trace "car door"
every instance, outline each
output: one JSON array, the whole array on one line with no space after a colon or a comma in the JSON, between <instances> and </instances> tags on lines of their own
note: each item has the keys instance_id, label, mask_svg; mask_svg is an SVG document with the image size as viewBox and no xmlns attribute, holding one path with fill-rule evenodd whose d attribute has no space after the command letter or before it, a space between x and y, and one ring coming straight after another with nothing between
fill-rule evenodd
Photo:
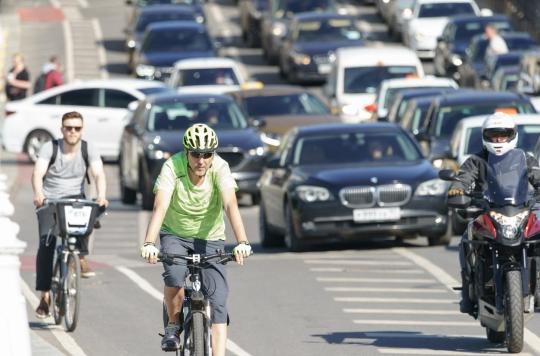
<instances>
[{"instance_id":1,"label":"car door","mask_svg":"<svg viewBox=\"0 0 540 356\"><path fill-rule=\"evenodd\" d=\"M102 105L98 119L98 122L102 130L102 134L106 140L103 148L104 152L107 152L107 156L117 156L119 152L119 145L122 132L129 119L127 106L132 102L138 100L135 96L125 91L117 89L102 89Z\"/></svg>"}]
</instances>

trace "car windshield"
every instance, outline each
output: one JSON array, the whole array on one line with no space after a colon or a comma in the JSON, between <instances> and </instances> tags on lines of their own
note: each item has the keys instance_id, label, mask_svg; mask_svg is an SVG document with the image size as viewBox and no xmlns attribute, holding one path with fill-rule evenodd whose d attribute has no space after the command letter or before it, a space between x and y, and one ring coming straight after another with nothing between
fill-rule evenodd
<instances>
[{"instance_id":1,"label":"car windshield","mask_svg":"<svg viewBox=\"0 0 540 356\"><path fill-rule=\"evenodd\" d=\"M251 117L275 116L290 115L322 115L329 114L329 110L318 98L311 94L303 92L305 93L298 93L279 95L255 96L245 98L244 102L247 113Z\"/></svg>"},{"instance_id":2,"label":"car windshield","mask_svg":"<svg viewBox=\"0 0 540 356\"><path fill-rule=\"evenodd\" d=\"M452 87L446 86L422 86L416 85L418 86L410 87L406 87L388 88L384 99L383 108L387 109L388 108L393 104L394 100L399 93L407 91L413 89L419 89L417 88L425 89L429 89L446 88L450 89Z\"/></svg>"},{"instance_id":3,"label":"car windshield","mask_svg":"<svg viewBox=\"0 0 540 356\"><path fill-rule=\"evenodd\" d=\"M524 124L522 125L517 125L518 133L518 138L517 147L533 154L536 143L540 137L540 124ZM468 130L464 142L464 152L468 155L477 153L482 150L482 142L481 127L473 127Z\"/></svg>"},{"instance_id":4,"label":"car windshield","mask_svg":"<svg viewBox=\"0 0 540 356\"><path fill-rule=\"evenodd\" d=\"M317 41L324 42L337 41L360 40L362 37L361 33L352 19L345 18L341 19L336 18L323 21L305 21L298 24L298 30L295 37L298 42L312 42Z\"/></svg>"},{"instance_id":5,"label":"car windshield","mask_svg":"<svg viewBox=\"0 0 540 356\"><path fill-rule=\"evenodd\" d=\"M171 21L193 21L194 19L193 13L187 12L163 12L161 13L150 13L144 14L140 16L137 22L136 28L136 32L143 32L149 24L158 22Z\"/></svg>"},{"instance_id":6,"label":"car windshield","mask_svg":"<svg viewBox=\"0 0 540 356\"><path fill-rule=\"evenodd\" d=\"M169 91L171 91L171 88L164 86L160 86L156 87L151 87L137 88L138 91L146 95L150 95L154 94L163 93Z\"/></svg>"},{"instance_id":7,"label":"car windshield","mask_svg":"<svg viewBox=\"0 0 540 356\"><path fill-rule=\"evenodd\" d=\"M176 86L189 86L212 85L238 85L239 81L232 68L228 67L223 68L213 68L191 69L185 69L181 70L179 80Z\"/></svg>"},{"instance_id":8,"label":"car windshield","mask_svg":"<svg viewBox=\"0 0 540 356\"><path fill-rule=\"evenodd\" d=\"M486 24L486 22L468 22L457 26L456 25L455 38L458 41L467 41L476 35L484 33ZM511 28L509 23L506 21L500 21L496 22L490 22L488 23L496 27L499 31L503 31L508 30Z\"/></svg>"},{"instance_id":9,"label":"car windshield","mask_svg":"<svg viewBox=\"0 0 540 356\"><path fill-rule=\"evenodd\" d=\"M243 129L247 128L247 123L245 118L239 107L234 102L216 102L213 100L193 102L179 102L161 103L153 105L148 116L147 127L149 131L169 131L173 130L183 131L192 125L198 123L206 124L218 130Z\"/></svg>"},{"instance_id":10,"label":"car windshield","mask_svg":"<svg viewBox=\"0 0 540 356\"><path fill-rule=\"evenodd\" d=\"M456 126L463 118L473 116L491 114L495 112L504 112L509 114L526 113L531 113L535 112L530 103L511 101L510 102L474 103L465 105L445 106L441 107L436 117L435 128L435 136L440 137L449 138L452 134Z\"/></svg>"},{"instance_id":11,"label":"car windshield","mask_svg":"<svg viewBox=\"0 0 540 356\"><path fill-rule=\"evenodd\" d=\"M199 4L201 0L138 0L137 4L140 6L158 5L163 4L181 4L190 5Z\"/></svg>"},{"instance_id":12,"label":"car windshield","mask_svg":"<svg viewBox=\"0 0 540 356\"><path fill-rule=\"evenodd\" d=\"M422 4L419 10L418 18L443 17L454 16L462 14L475 14L474 10L470 3L433 3L429 4Z\"/></svg>"},{"instance_id":13,"label":"car windshield","mask_svg":"<svg viewBox=\"0 0 540 356\"><path fill-rule=\"evenodd\" d=\"M142 52L174 52L197 51L212 51L212 44L205 30L187 29L169 29L149 32L144 41L142 48Z\"/></svg>"},{"instance_id":14,"label":"car windshield","mask_svg":"<svg viewBox=\"0 0 540 356\"><path fill-rule=\"evenodd\" d=\"M302 0L278 0L275 9L275 18L291 17L296 13L316 11L324 11L329 10L333 8L333 4L331 0L308 0L310 1Z\"/></svg>"},{"instance_id":15,"label":"car windshield","mask_svg":"<svg viewBox=\"0 0 540 356\"><path fill-rule=\"evenodd\" d=\"M398 162L415 161L421 158L419 152L409 137L400 132L393 131L391 132L374 132L368 133L360 132L356 132L332 134L322 134L318 136L310 136L301 138L297 141L294 151L293 164L298 165L323 165L368 163L379 164L395 164Z\"/></svg>"},{"instance_id":16,"label":"car windshield","mask_svg":"<svg viewBox=\"0 0 540 356\"><path fill-rule=\"evenodd\" d=\"M375 93L377 88L382 81L387 79L400 78L417 75L417 71L415 66L373 66L369 67L355 67L345 68L344 79L344 93Z\"/></svg>"}]
</instances>

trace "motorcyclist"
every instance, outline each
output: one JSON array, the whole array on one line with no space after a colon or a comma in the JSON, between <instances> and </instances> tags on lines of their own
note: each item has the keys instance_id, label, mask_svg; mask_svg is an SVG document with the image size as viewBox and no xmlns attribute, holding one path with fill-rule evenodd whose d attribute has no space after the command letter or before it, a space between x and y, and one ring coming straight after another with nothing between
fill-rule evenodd
<instances>
[{"instance_id":1,"label":"motorcyclist","mask_svg":"<svg viewBox=\"0 0 540 356\"><path fill-rule=\"evenodd\" d=\"M528 181L537 192L540 187L540 179L533 174L533 168L539 169L538 162L532 155L528 154L516 147L518 140L518 133L513 117L503 113L496 113L487 117L484 122L482 128L482 139L483 147L481 151L470 156L461 166L457 175L457 179L452 183L448 192L449 198L474 192L484 193L487 187L486 175L487 173L486 167L490 155L503 156L513 150L519 150L526 156ZM469 286L471 282L471 267L468 263L467 252L467 244L462 241L468 239L466 230L459 246L459 258L461 270L462 286L462 299L460 303L460 310L462 313L473 314L475 306L469 295Z\"/></svg>"}]
</instances>

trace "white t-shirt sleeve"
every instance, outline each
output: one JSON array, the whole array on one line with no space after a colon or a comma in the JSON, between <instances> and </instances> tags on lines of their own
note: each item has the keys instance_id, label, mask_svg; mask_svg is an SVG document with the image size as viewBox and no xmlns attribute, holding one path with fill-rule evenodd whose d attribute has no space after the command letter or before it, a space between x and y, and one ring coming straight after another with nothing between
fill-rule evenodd
<instances>
[{"instance_id":1,"label":"white t-shirt sleeve","mask_svg":"<svg viewBox=\"0 0 540 356\"><path fill-rule=\"evenodd\" d=\"M172 192L175 188L176 175L174 169L173 164L171 159L169 159L163 165L159 175L157 179L153 190L155 194L159 190L167 192Z\"/></svg>"},{"instance_id":2,"label":"white t-shirt sleeve","mask_svg":"<svg viewBox=\"0 0 540 356\"><path fill-rule=\"evenodd\" d=\"M504 54L508 52L508 48L506 43L504 39L499 36L495 36L497 37L492 38L490 42L490 46L492 50L495 55L500 54Z\"/></svg>"}]
</instances>

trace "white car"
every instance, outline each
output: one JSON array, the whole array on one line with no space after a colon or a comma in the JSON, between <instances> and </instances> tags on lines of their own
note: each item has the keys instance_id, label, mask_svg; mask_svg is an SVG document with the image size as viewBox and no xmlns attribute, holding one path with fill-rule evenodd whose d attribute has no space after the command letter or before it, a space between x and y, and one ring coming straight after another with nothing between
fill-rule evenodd
<instances>
[{"instance_id":1,"label":"white car","mask_svg":"<svg viewBox=\"0 0 540 356\"><path fill-rule=\"evenodd\" d=\"M463 119L458 124L455 129L450 142L453 156L460 166L472 154L479 152L482 148L482 136L481 131L483 123L487 115L480 115ZM535 155L535 147L540 136L540 114L520 114L514 116L516 124L518 128L518 140L517 147L522 149L527 152Z\"/></svg>"},{"instance_id":2,"label":"white car","mask_svg":"<svg viewBox=\"0 0 540 356\"><path fill-rule=\"evenodd\" d=\"M109 159L116 159L119 154L120 137L124 127L129 103L139 100L150 94L154 94L171 90L161 82L132 79L108 79L77 82L56 87L36 94L21 100L7 103L5 107L6 114L2 134L2 145L6 151L16 153L26 153L32 161L35 161L42 145L49 140L62 137L61 130L61 118L64 113L76 110L82 114L84 121L83 139L92 142L97 148L103 157Z\"/></svg>"},{"instance_id":3,"label":"white car","mask_svg":"<svg viewBox=\"0 0 540 356\"><path fill-rule=\"evenodd\" d=\"M227 58L195 58L180 60L175 63L172 75L167 83L172 87L183 93L205 93L220 94L230 91L239 90L241 85L245 83L248 79L248 73L244 66L240 63L234 60Z\"/></svg>"},{"instance_id":4,"label":"white car","mask_svg":"<svg viewBox=\"0 0 540 356\"><path fill-rule=\"evenodd\" d=\"M403 39L405 44L412 49L422 58L434 58L437 42L437 38L441 36L450 16L465 14L475 14L479 16L481 12L474 0L416 0L412 6L411 10L405 13L405 20L403 32Z\"/></svg>"},{"instance_id":5,"label":"white car","mask_svg":"<svg viewBox=\"0 0 540 356\"><path fill-rule=\"evenodd\" d=\"M372 114L367 106L372 105L375 99L376 91L381 82L386 79L401 78L409 76L423 78L424 74L422 64L414 52L402 46L376 46L372 47L355 47L341 48L336 51L336 58L333 64L327 83L323 88L323 92L330 100L330 105L334 114L339 114L344 122L353 123L369 120Z\"/></svg>"},{"instance_id":6,"label":"white car","mask_svg":"<svg viewBox=\"0 0 540 356\"><path fill-rule=\"evenodd\" d=\"M427 76L424 78L404 78L383 80L380 85L377 93L375 106L374 110L376 114L376 119L381 120L386 119L390 107L397 94L403 89L426 88L424 89L433 88L458 88L458 84L453 79L445 78L439 78L431 76Z\"/></svg>"}]
</instances>

